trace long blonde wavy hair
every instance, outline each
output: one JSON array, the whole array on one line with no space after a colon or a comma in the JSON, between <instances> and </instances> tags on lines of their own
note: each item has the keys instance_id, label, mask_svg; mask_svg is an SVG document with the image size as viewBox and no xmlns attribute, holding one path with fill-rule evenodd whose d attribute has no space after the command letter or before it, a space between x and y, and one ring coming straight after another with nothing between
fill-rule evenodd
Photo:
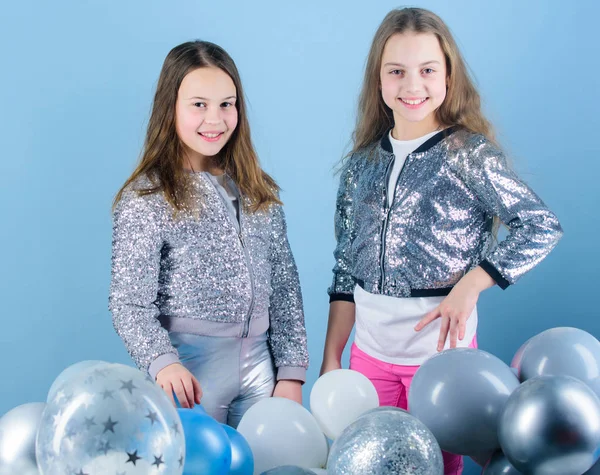
<instances>
[{"instance_id":1,"label":"long blonde wavy hair","mask_svg":"<svg viewBox=\"0 0 600 475\"><path fill-rule=\"evenodd\" d=\"M430 11L419 8L404 8L390 11L379 27L374 37L367 60L362 88L359 100L357 122L352 138L353 144L351 153L368 146L382 137L394 124L393 111L384 103L380 88L380 75L382 56L386 43L393 35L405 33L432 34L436 36L446 60L448 90L445 100L435 112L438 122L445 127L459 125L473 132L482 134L493 141L494 133L491 125L481 111L480 96L474 85L458 47L449 29L442 19Z\"/></svg>"}]
</instances>

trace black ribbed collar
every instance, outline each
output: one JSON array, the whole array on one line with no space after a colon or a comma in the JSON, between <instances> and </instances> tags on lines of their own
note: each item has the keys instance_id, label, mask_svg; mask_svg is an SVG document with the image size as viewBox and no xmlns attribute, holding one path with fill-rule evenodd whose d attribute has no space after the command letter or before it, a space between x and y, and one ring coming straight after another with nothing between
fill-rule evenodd
<instances>
[{"instance_id":1,"label":"black ribbed collar","mask_svg":"<svg viewBox=\"0 0 600 475\"><path fill-rule=\"evenodd\" d=\"M430 149L441 141L455 132L460 129L460 126L453 126L448 128L441 131L426 141L424 143L411 153L419 153L424 152ZM389 138L389 129L381 139L380 144L383 149L388 152L393 153L393 148Z\"/></svg>"}]
</instances>

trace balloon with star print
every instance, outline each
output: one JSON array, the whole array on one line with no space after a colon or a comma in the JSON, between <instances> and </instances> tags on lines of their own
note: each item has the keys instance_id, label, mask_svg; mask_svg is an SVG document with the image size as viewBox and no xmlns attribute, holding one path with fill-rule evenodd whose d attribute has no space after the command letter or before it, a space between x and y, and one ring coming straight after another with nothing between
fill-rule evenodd
<instances>
[{"instance_id":1,"label":"balloon with star print","mask_svg":"<svg viewBox=\"0 0 600 475\"><path fill-rule=\"evenodd\" d=\"M105 363L87 369L58 388L54 397L47 405L42 417L36 443L36 454L41 475L138 475L145 474L182 475L185 458L185 443L179 415L162 389L146 375L134 368L125 365Z\"/></svg>"}]
</instances>

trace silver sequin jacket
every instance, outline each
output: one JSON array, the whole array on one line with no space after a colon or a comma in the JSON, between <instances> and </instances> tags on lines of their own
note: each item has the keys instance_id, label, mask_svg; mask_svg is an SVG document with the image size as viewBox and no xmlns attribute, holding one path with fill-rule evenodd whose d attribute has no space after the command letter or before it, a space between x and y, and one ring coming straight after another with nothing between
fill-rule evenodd
<instances>
[{"instance_id":1,"label":"silver sequin jacket","mask_svg":"<svg viewBox=\"0 0 600 475\"><path fill-rule=\"evenodd\" d=\"M513 283L542 260L554 248L563 233L557 218L531 189L513 172L501 150L483 136L471 133L461 128L453 127L440 132L408 155L397 182L391 207L387 205L387 187L394 159L393 150L387 134L377 143L352 155L342 168L335 218L337 246L334 253L335 260L333 283L328 290L330 301L341 300L353 301L353 289L357 283L368 292L396 297L422 297L447 295L455 284L470 270L479 265L503 288ZM492 231L495 215L508 227L508 236L497 244Z\"/></svg>"},{"instance_id":2,"label":"silver sequin jacket","mask_svg":"<svg viewBox=\"0 0 600 475\"><path fill-rule=\"evenodd\" d=\"M296 265L287 239L286 222L281 206L270 206L268 210L251 213L240 206L240 221L228 210L224 196L220 193L212 176L205 172L192 174L191 178L197 212L175 215L162 193L140 196L136 190L150 186L148 178L140 179L125 191L114 212L112 252L112 275L109 302L115 328L138 367L154 377L163 367L180 360L167 332L180 332L223 337L240 337L255 336L267 331L278 379L295 379L304 381L308 358L302 299Z\"/></svg>"}]
</instances>

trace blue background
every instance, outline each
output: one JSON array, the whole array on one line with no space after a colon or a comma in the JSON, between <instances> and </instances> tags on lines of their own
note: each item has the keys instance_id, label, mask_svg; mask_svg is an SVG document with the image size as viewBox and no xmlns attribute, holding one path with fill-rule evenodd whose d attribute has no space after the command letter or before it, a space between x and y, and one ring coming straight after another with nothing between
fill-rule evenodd
<instances>
[{"instance_id":1,"label":"blue background","mask_svg":"<svg viewBox=\"0 0 600 475\"><path fill-rule=\"evenodd\" d=\"M289 237L297 260L302 281L312 363L304 393L305 401L318 374L327 321L328 303L326 289L331 279L334 205L337 181L332 169L348 149L365 59L373 34L387 11L400 5L393 2L304 1L300 3L272 2L127 1L5 2L0 17L0 199L2 226L0 235L1 351L0 414L24 402L43 401L52 382L63 368L80 360L97 359L131 363L113 328L106 304L110 277L111 200L137 161L161 64L171 47L190 39L206 39L222 45L237 62L249 100L252 133L263 165L281 184L289 223ZM559 216L566 234L551 256L511 289L486 291L480 301L480 347L509 362L516 349L529 337L552 326L576 326L599 336L600 324L597 300L599 175L598 108L600 97L597 27L600 7L590 0L567 4L557 1L451 2L429 0L417 4L435 11L449 24L477 80L486 110L518 171Z\"/></svg>"}]
</instances>

